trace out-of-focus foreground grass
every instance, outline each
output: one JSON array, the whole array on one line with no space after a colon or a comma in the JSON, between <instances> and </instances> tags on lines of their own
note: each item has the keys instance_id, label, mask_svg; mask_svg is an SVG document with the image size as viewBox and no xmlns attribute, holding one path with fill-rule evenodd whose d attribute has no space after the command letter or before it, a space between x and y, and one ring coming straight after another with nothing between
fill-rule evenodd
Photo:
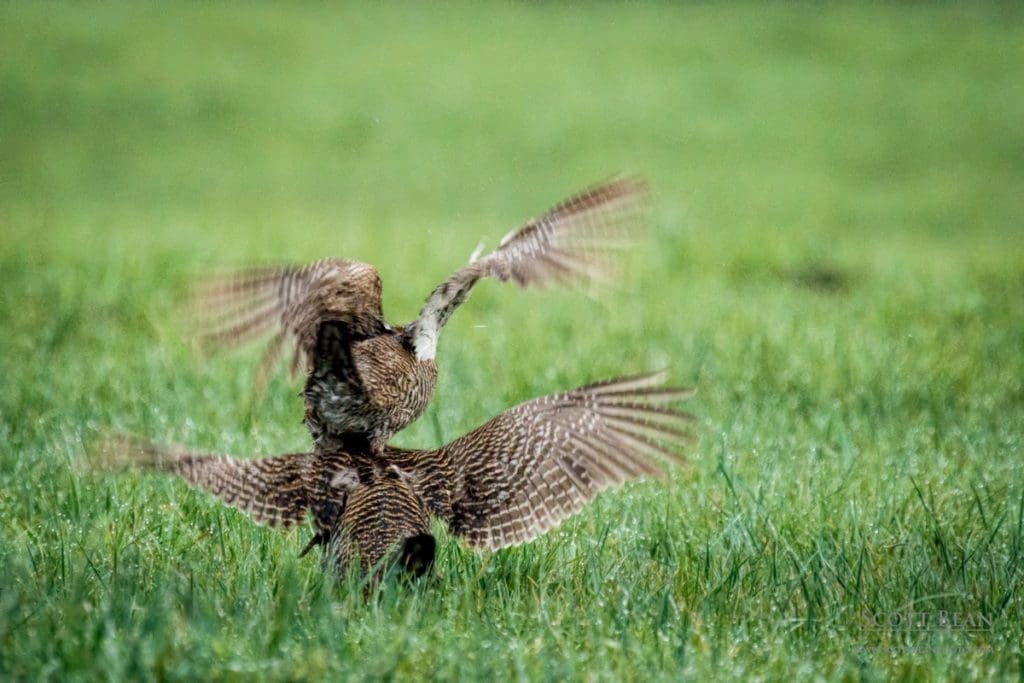
<instances>
[{"instance_id":1,"label":"out-of-focus foreground grass","mask_svg":"<svg viewBox=\"0 0 1024 683\"><path fill-rule=\"evenodd\" d=\"M0 19L0 677L41 679L411 677L665 679L692 677L960 678L1020 674L1022 657L1024 514L1024 12L1011 6L941 7L498 5L372 7L4 3ZM652 235L632 255L622 288L599 302L567 292L534 293L485 282L444 332L439 392L428 414L399 438L402 444L437 445L520 400L618 374L670 367L675 382L696 384L699 440L684 472L608 494L557 531L523 547L482 556L443 536L435 581L409 589L391 585L371 604L324 577L314 558L295 558L306 536L265 530L178 483L153 477L92 475L81 466L89 439L109 428L244 456L307 448L296 386L277 376L262 399L249 391L257 350L204 361L188 347L181 311L192 276L211 267L336 255L373 262L385 281L385 311L396 323L411 319L429 289L466 259L481 237L492 247L506 230L584 185L622 169L644 173L655 188ZM910 611L982 615L992 626L984 631L869 629L864 617Z\"/></svg>"}]
</instances>

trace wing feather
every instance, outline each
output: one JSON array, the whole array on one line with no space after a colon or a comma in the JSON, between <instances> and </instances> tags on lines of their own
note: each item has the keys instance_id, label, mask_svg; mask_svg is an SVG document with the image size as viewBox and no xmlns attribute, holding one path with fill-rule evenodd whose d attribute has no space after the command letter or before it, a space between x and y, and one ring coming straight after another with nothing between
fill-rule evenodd
<instances>
[{"instance_id":1,"label":"wing feather","mask_svg":"<svg viewBox=\"0 0 1024 683\"><path fill-rule=\"evenodd\" d=\"M204 491L245 513L258 523L270 526L287 528L302 522L310 505L313 458L310 454L290 454L258 459L242 459L229 456L197 453L178 447L161 446L133 437L119 435L106 438L95 451L101 459L93 465L105 470L134 468L168 473L180 477L194 487Z\"/></svg>"},{"instance_id":2,"label":"wing feather","mask_svg":"<svg viewBox=\"0 0 1024 683\"><path fill-rule=\"evenodd\" d=\"M200 340L205 347L224 348L237 346L265 334L272 333L271 340L260 362L256 382L259 389L280 356L290 347L292 351L290 370L293 377L303 364L310 364L320 324L329 321L345 325L347 338L354 339L380 333L385 327L381 309L381 284L378 272L368 264L336 259L324 259L306 265L271 268L250 268L212 278L200 284L195 295Z\"/></svg>"},{"instance_id":3,"label":"wing feather","mask_svg":"<svg viewBox=\"0 0 1024 683\"><path fill-rule=\"evenodd\" d=\"M680 449L692 439L687 428L693 418L689 414L663 405L666 399L692 396L692 390L661 387L663 373L606 381L561 394L534 399L504 412L479 428L441 448L435 455L454 474L449 522L453 532L465 538L470 545L494 549L528 541L572 515L601 491L634 479L660 476L663 464L681 464Z\"/></svg>"},{"instance_id":4,"label":"wing feather","mask_svg":"<svg viewBox=\"0 0 1024 683\"><path fill-rule=\"evenodd\" d=\"M514 282L522 287L543 287L553 284L568 285L606 283L614 276L617 253L644 227L648 191L644 182L634 177L622 177L591 187L564 201L504 237L494 252L463 267L435 288L428 297L418 317L409 327L413 345L419 358L434 358L438 334L456 308L463 303L476 282L487 277Z\"/></svg>"}]
</instances>

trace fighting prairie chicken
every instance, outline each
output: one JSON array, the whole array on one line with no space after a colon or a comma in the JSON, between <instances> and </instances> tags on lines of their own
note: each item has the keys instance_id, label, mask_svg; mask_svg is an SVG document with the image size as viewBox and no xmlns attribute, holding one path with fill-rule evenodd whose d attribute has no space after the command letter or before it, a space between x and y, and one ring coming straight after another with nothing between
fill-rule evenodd
<instances>
[{"instance_id":1,"label":"fighting prairie chicken","mask_svg":"<svg viewBox=\"0 0 1024 683\"><path fill-rule=\"evenodd\" d=\"M338 449L315 446L313 452L255 459L193 453L179 448L164 448L123 436L106 444L107 466L124 464L171 473L240 510L259 523L287 529L312 517L315 535L306 549L323 544L325 564L343 573L358 556L362 572L397 563L416 575L427 571L433 564L435 541L430 532L429 516L437 516L472 548L497 549L529 541L581 509L596 493L629 480L662 474L662 463L680 463L679 449L689 437L686 427L692 416L668 405L690 397L692 390L663 386L664 376L660 373L615 379L528 401L504 412L465 435L435 450L406 450L385 445L377 449Z\"/></svg>"},{"instance_id":2,"label":"fighting prairie chicken","mask_svg":"<svg viewBox=\"0 0 1024 683\"><path fill-rule=\"evenodd\" d=\"M538 287L555 283L572 285L607 279L614 268L614 252L642 227L646 194L645 184L627 176L579 192L506 236L495 251L462 267L431 292L416 319L402 327L387 324L381 310L381 280L375 267L357 261L326 259L302 266L251 269L213 279L199 287L197 299L203 340L215 347L229 347L269 333L270 339L256 376L260 385L280 355L293 346L291 369L294 376L304 363L308 374L303 393L306 406L305 420L315 443L331 448L380 449L392 435L416 419L428 405L438 377L435 357L439 331L481 278L509 279L522 287Z\"/></svg>"}]
</instances>

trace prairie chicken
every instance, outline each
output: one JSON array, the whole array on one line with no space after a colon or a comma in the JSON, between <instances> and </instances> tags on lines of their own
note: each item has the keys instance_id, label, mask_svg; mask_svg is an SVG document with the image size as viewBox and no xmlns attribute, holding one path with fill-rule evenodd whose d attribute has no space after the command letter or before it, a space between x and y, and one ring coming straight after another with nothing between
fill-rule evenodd
<instances>
[{"instance_id":1,"label":"prairie chicken","mask_svg":"<svg viewBox=\"0 0 1024 683\"><path fill-rule=\"evenodd\" d=\"M575 284L607 279L613 269L613 254L642 224L646 194L645 184L635 178L621 178L586 189L507 235L495 251L462 267L432 291L416 319L403 327L387 324L381 310L381 279L370 264L329 258L303 266L249 269L208 281L199 288L198 298L203 340L216 347L234 346L269 332L272 336L258 369L257 384L261 385L279 356L293 345L291 368L293 377L304 363L308 372L303 394L306 405L305 421L315 443L327 448L346 449L381 448L392 435L416 419L428 405L437 381L435 357L439 332L479 279L490 277L527 287L544 286L552 283Z\"/></svg>"},{"instance_id":2,"label":"prairie chicken","mask_svg":"<svg viewBox=\"0 0 1024 683\"><path fill-rule=\"evenodd\" d=\"M129 465L172 473L266 525L288 528L312 517L315 533L303 554L315 545L324 545L324 563L342 572L358 555L362 572L397 562L416 575L432 567L435 544L428 525L431 514L443 520L452 532L474 548L498 549L529 541L576 512L600 491L633 479L662 474L658 462L681 463L678 450L689 437L686 427L692 416L666 405L692 396L691 389L663 387L664 373L611 380L527 401L502 413L475 430L436 450L407 450L387 446L374 450L332 450L316 446L314 452L253 459L195 453L122 437L106 444L107 465Z\"/></svg>"}]
</instances>

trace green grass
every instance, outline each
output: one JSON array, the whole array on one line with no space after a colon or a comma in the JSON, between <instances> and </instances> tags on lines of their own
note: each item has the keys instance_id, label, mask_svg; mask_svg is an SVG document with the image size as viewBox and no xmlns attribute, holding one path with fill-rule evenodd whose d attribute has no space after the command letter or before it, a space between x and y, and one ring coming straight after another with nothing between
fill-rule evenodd
<instances>
[{"instance_id":1,"label":"green grass","mask_svg":"<svg viewBox=\"0 0 1024 683\"><path fill-rule=\"evenodd\" d=\"M788 6L550 5L384 6L358 12L323 7L3 3L0 20L0 679L289 679L406 677L636 680L692 678L960 679L1022 676L1024 659L1024 15L1018 6ZM374 262L385 280L385 312L398 323L410 319L431 287L467 258L481 236L492 246L505 231L570 192L621 169L643 172L656 188L653 237L634 253L623 288L600 303L566 292L531 293L485 282L451 322L440 342L440 389L427 415L399 437L401 444L435 446L521 400L614 375L670 366L674 382L696 384L699 439L684 472L603 495L584 512L532 544L491 554L474 553L442 534L436 579L410 589L390 585L371 603L297 554L307 535L266 530L173 480L83 472L84 448L99 430L116 429L235 454L270 454L307 447L296 386L278 376L261 399L249 395L257 349L205 362L190 350L180 313L192 275L208 267L337 255ZM985 614L990 632L866 630L862 615L910 609Z\"/></svg>"}]
</instances>

